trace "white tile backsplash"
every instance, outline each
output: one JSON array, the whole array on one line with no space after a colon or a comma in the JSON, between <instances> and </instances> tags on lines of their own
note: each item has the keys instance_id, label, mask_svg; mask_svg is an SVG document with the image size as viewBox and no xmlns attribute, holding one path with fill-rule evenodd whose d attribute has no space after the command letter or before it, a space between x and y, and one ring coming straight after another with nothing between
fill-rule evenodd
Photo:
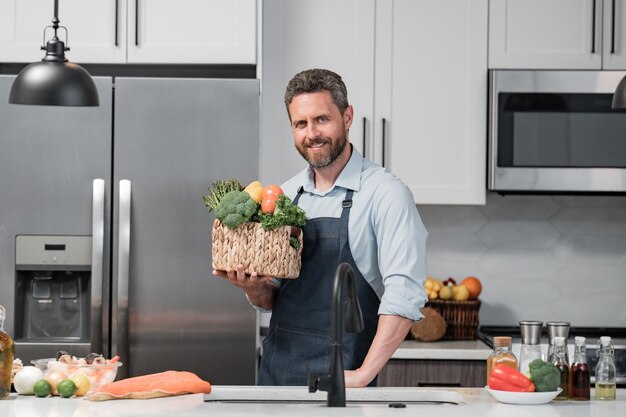
<instances>
[{"instance_id":1,"label":"white tile backsplash","mask_svg":"<svg viewBox=\"0 0 626 417\"><path fill-rule=\"evenodd\" d=\"M577 326L626 326L626 311L623 307L626 296L626 196L558 196L500 195L489 192L486 206L417 206L430 235L427 256L429 274L441 278L454 277L458 279L471 275L479 277L483 283L482 304L479 322L486 325L515 325L520 320L566 320Z\"/></svg>"}]
</instances>

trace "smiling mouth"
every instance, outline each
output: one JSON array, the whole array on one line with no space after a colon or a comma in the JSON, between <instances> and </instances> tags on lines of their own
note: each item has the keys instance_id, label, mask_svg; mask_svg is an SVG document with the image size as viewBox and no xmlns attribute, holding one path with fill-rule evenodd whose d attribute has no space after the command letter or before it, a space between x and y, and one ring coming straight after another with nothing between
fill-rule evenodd
<instances>
[{"instance_id":1,"label":"smiling mouth","mask_svg":"<svg viewBox=\"0 0 626 417\"><path fill-rule=\"evenodd\" d=\"M312 143L308 145L308 148L316 149L321 148L327 144L326 142L318 142L316 143Z\"/></svg>"}]
</instances>

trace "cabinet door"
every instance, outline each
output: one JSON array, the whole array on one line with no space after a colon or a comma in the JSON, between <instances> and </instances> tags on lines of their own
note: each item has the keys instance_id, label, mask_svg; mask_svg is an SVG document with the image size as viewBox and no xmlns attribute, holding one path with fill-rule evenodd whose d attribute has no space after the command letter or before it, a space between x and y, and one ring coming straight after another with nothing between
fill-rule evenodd
<instances>
[{"instance_id":1,"label":"cabinet door","mask_svg":"<svg viewBox=\"0 0 626 417\"><path fill-rule=\"evenodd\" d=\"M128 63L200 63L223 64L256 64L256 0L128 0Z\"/></svg>"},{"instance_id":2,"label":"cabinet door","mask_svg":"<svg viewBox=\"0 0 626 417\"><path fill-rule=\"evenodd\" d=\"M68 35L66 46L70 46L70 51L66 52L66 56L71 62L84 63L121 63L126 61L126 40L125 36L126 8L126 0L93 0L89 1L75 0L64 0L59 3L58 15L61 25L67 27ZM51 23L54 13L53 2L48 0L0 0L0 62L32 62L41 60L45 54L40 48L44 43L43 29ZM59 30L58 35L61 40L66 41L65 30ZM53 31L49 28L46 32L46 41L53 37Z\"/></svg>"},{"instance_id":3,"label":"cabinet door","mask_svg":"<svg viewBox=\"0 0 626 417\"><path fill-rule=\"evenodd\" d=\"M371 156L371 139L373 118L374 64L374 0L263 0L263 58L261 62L262 89L260 151L260 178L262 182L282 182L304 168L305 162L294 148L291 130L283 99L286 85L297 72L311 68L325 68L336 72L341 75L348 89L348 97L355 110L354 122L349 132L350 142L363 154L363 142L367 143L365 150L366 157Z\"/></svg>"},{"instance_id":4,"label":"cabinet door","mask_svg":"<svg viewBox=\"0 0 626 417\"><path fill-rule=\"evenodd\" d=\"M544 69L601 69L602 59L602 0L489 0L489 68Z\"/></svg>"},{"instance_id":5,"label":"cabinet door","mask_svg":"<svg viewBox=\"0 0 626 417\"><path fill-rule=\"evenodd\" d=\"M602 65L603 69L616 70L626 70L626 1L622 0L604 0L603 41L603 56Z\"/></svg>"},{"instance_id":6,"label":"cabinet door","mask_svg":"<svg viewBox=\"0 0 626 417\"><path fill-rule=\"evenodd\" d=\"M377 121L385 119L376 132L380 141L377 147L377 159L405 182L413 193L416 204L484 204L486 189L485 163L486 155L487 39L488 0L442 0L434 2L416 2L412 0L380 0L377 9L377 54L376 111Z\"/></svg>"}]
</instances>

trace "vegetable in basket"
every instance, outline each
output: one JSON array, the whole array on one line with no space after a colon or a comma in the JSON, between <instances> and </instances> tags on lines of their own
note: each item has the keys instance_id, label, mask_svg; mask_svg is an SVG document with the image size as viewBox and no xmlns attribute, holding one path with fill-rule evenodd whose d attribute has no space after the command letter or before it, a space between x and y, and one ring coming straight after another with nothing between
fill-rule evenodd
<instances>
[{"instance_id":1,"label":"vegetable in basket","mask_svg":"<svg viewBox=\"0 0 626 417\"><path fill-rule=\"evenodd\" d=\"M561 375L559 369L551 363L540 359L536 359L529 363L530 379L535 383L537 392L542 392L555 391L559 388L561 380Z\"/></svg>"},{"instance_id":2,"label":"vegetable in basket","mask_svg":"<svg viewBox=\"0 0 626 417\"><path fill-rule=\"evenodd\" d=\"M238 227L243 223L249 221L256 212L258 208L257 204L250 196L247 192L241 191L230 191L223 196L215 210L217 218L223 222L229 228L234 229Z\"/></svg>"},{"instance_id":3,"label":"vegetable in basket","mask_svg":"<svg viewBox=\"0 0 626 417\"><path fill-rule=\"evenodd\" d=\"M203 198L204 203L207 208L209 213L217 208L222 198L228 193L232 191L239 191L243 190L242 184L236 179L232 178L227 180L219 180L215 182L209 187L207 195L204 195Z\"/></svg>"}]
</instances>

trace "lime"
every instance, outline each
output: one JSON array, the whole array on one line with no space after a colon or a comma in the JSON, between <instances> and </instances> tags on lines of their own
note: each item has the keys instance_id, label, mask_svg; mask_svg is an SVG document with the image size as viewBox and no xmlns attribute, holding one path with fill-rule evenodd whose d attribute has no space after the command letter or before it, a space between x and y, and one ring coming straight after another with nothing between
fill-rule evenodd
<instances>
[{"instance_id":1,"label":"lime","mask_svg":"<svg viewBox=\"0 0 626 417\"><path fill-rule=\"evenodd\" d=\"M51 394L51 390L52 390L50 383L44 379L41 379L34 384L33 389L34 394L38 397L46 397Z\"/></svg>"},{"instance_id":2,"label":"lime","mask_svg":"<svg viewBox=\"0 0 626 417\"><path fill-rule=\"evenodd\" d=\"M88 391L90 384L90 383L87 377L83 374L76 374L70 378L75 383L76 387L76 390L75 395L78 396L82 396Z\"/></svg>"},{"instance_id":3,"label":"lime","mask_svg":"<svg viewBox=\"0 0 626 417\"><path fill-rule=\"evenodd\" d=\"M60 396L64 398L68 398L72 397L75 393L77 389L76 385L72 380L68 379L63 379L65 380L60 381L58 385L57 386L57 390Z\"/></svg>"}]
</instances>

